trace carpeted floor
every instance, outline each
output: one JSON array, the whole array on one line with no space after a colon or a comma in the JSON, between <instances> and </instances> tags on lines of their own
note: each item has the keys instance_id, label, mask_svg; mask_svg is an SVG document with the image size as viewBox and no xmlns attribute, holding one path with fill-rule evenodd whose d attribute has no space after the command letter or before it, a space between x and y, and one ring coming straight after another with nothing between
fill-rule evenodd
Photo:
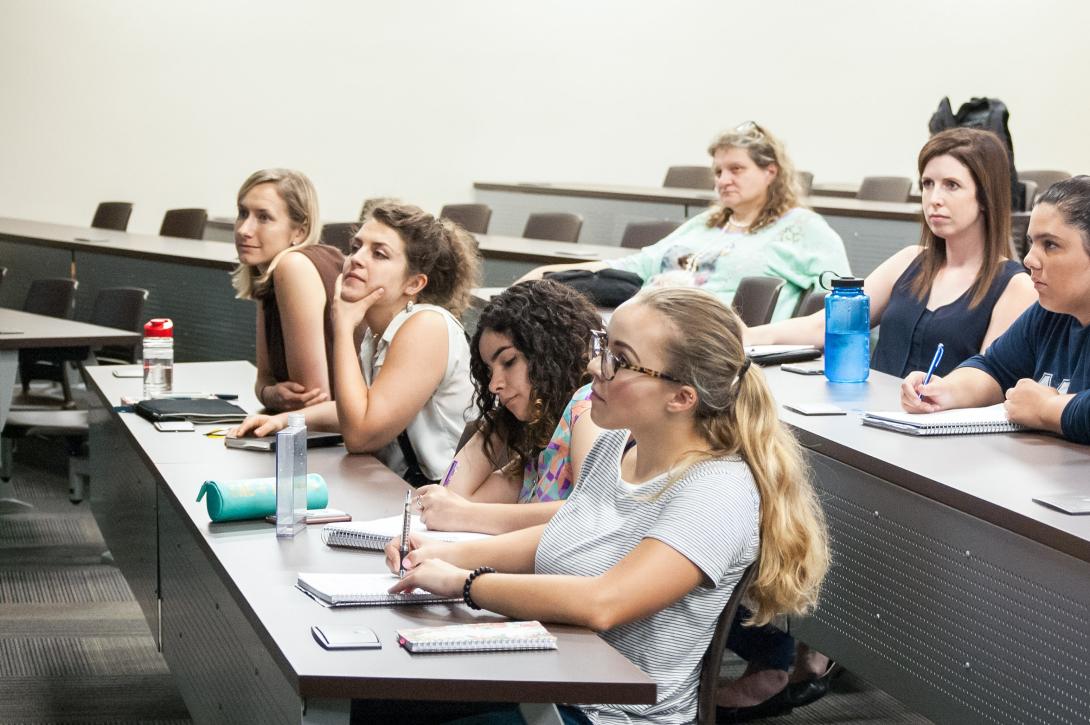
<instances>
[{"instance_id":1,"label":"carpeted floor","mask_svg":"<svg viewBox=\"0 0 1090 725\"><path fill-rule=\"evenodd\" d=\"M63 446L55 442L28 440L17 450L14 480L17 496L36 507L23 513L0 514L0 723L49 723L189 723L188 714L138 606L118 568L103 562L104 543L86 502L75 506L68 501ZM784 716L761 721L772 725L851 723L855 725L929 725L929 720L908 711L891 697L847 672L834 683L834 692L817 703ZM724 664L724 676L734 676L742 670L741 660Z\"/></svg>"}]
</instances>

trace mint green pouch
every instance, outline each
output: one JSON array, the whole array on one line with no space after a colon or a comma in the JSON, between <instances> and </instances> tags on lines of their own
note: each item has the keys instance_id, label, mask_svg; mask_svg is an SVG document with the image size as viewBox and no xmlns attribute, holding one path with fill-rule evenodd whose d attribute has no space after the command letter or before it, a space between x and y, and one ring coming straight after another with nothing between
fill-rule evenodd
<instances>
[{"instance_id":1,"label":"mint green pouch","mask_svg":"<svg viewBox=\"0 0 1090 725\"><path fill-rule=\"evenodd\" d=\"M197 498L198 502L207 495L207 508L211 521L217 522L264 518L275 513L276 496L275 491L275 477L226 481L206 480L200 490ZM328 503L328 492L326 483L320 474L310 473L307 477L307 509L325 508Z\"/></svg>"}]
</instances>

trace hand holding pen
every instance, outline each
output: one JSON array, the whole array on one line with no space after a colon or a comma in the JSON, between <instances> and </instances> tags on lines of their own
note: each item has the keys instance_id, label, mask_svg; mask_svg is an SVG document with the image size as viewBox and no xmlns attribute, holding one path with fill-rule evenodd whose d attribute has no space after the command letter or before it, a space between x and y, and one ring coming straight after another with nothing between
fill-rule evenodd
<instances>
[{"instance_id":1,"label":"hand holding pen","mask_svg":"<svg viewBox=\"0 0 1090 725\"><path fill-rule=\"evenodd\" d=\"M944 351L944 347L943 343L939 343L937 347L929 367L922 384L924 386L929 384L936 368L940 364ZM924 397L922 391L918 396L921 401Z\"/></svg>"}]
</instances>

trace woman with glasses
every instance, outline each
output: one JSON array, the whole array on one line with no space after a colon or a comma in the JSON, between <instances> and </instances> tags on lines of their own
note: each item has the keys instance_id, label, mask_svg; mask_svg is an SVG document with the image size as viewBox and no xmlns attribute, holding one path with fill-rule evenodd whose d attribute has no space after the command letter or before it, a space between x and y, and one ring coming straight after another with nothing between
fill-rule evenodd
<instances>
[{"instance_id":1,"label":"woman with glasses","mask_svg":"<svg viewBox=\"0 0 1090 725\"><path fill-rule=\"evenodd\" d=\"M567 269L601 269L607 266L637 274L646 286L694 286L707 290L729 305L742 278L752 276L770 276L784 279L787 283L781 292L772 318L776 320L790 318L802 294L816 285L822 273L830 269L847 275L849 266L842 240L820 215L800 206L796 171L781 142L758 124L749 122L719 136L709 146L718 204L689 220L664 239L629 256L607 262L544 266L530 272L524 279L540 277L545 272Z\"/></svg>"},{"instance_id":2,"label":"woman with glasses","mask_svg":"<svg viewBox=\"0 0 1090 725\"><path fill-rule=\"evenodd\" d=\"M927 369L939 343L944 344L944 354L935 372L945 375L966 359L986 349L1038 297L1021 263L1009 258L1011 229L1009 165L1006 148L995 134L977 129L958 128L937 133L921 149L918 160L924 216L920 244L907 247L880 265L865 279L864 290L870 298L871 327L881 324L881 331L870 366L875 369L901 378L913 370ZM746 330L746 344L803 344L824 346L824 311L811 315Z\"/></svg>"},{"instance_id":3,"label":"woman with glasses","mask_svg":"<svg viewBox=\"0 0 1090 725\"><path fill-rule=\"evenodd\" d=\"M588 415L591 406L587 370L593 331L602 324L597 312L585 297L564 285L546 279L514 285L491 299L481 314L471 345L470 371L474 387L478 429L457 454L442 485L420 487L416 501L423 521L430 529L503 533L547 522L572 491L586 453L599 431Z\"/></svg>"},{"instance_id":4,"label":"woman with glasses","mask_svg":"<svg viewBox=\"0 0 1090 725\"><path fill-rule=\"evenodd\" d=\"M781 613L811 609L828 564L825 525L796 441L779 421L773 399L761 373L745 356L737 315L708 292L689 289L646 290L617 309L590 365L594 423L604 429L585 458L578 486L549 523L480 541L447 544L413 534L404 578L392 587L395 592L419 587L515 618L590 627L656 681L658 698L654 704L560 706L565 723L677 723L694 721L701 661L721 611L748 565L758 570L748 593L760 624ZM387 563L395 572L401 563L396 540L387 549ZM518 713L491 714L487 722L522 722Z\"/></svg>"}]
</instances>

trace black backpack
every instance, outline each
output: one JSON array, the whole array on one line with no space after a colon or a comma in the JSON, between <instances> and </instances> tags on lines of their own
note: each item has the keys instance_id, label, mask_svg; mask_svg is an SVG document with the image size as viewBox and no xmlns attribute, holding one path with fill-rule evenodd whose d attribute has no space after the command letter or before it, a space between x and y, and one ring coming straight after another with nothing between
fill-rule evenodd
<instances>
[{"instance_id":1,"label":"black backpack","mask_svg":"<svg viewBox=\"0 0 1090 725\"><path fill-rule=\"evenodd\" d=\"M1009 112L1005 104L1000 99L976 97L961 105L956 114L952 112L952 108L948 97L944 97L929 122L929 129L932 135L949 128L962 127L977 128L993 132L1003 141L1007 149L1010 165L1012 211L1025 209L1025 188L1018 180L1014 162L1013 142L1008 128Z\"/></svg>"}]
</instances>

